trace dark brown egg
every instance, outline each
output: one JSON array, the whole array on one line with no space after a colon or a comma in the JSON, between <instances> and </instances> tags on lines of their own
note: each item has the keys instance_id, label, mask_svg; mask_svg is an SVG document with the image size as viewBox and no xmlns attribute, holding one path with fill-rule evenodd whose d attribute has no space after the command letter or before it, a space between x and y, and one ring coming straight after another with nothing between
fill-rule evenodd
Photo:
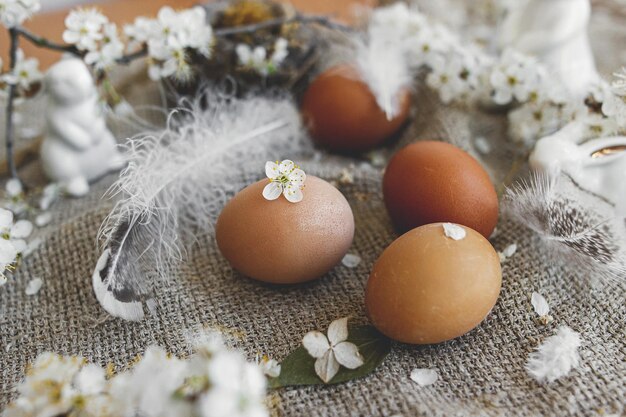
<instances>
[{"instance_id":1,"label":"dark brown egg","mask_svg":"<svg viewBox=\"0 0 626 417\"><path fill-rule=\"evenodd\" d=\"M263 180L246 187L228 202L219 217L216 226L216 239L221 252L234 268L246 276L269 283L287 284L300 283L321 277L339 263L347 252L352 242L354 233L354 218L350 207L344 196L334 187L327 182L314 176L307 176L305 184L303 200L297 203L291 203L282 196L272 201L266 200L261 193L269 180Z\"/></svg>"},{"instance_id":2,"label":"dark brown egg","mask_svg":"<svg viewBox=\"0 0 626 417\"><path fill-rule=\"evenodd\" d=\"M383 183L384 200L391 218L397 229L403 232L422 225L438 222L449 222L461 224L470 227L488 238L495 228L498 218L498 197L488 174L476 160L464 151L452 145L442 142L425 141L412 144L399 151L390 161L385 172Z\"/></svg>"},{"instance_id":3,"label":"dark brown egg","mask_svg":"<svg viewBox=\"0 0 626 417\"><path fill-rule=\"evenodd\" d=\"M479 233L469 228L460 226L465 232L463 237L457 240L445 234L443 224L439 223L424 226L411 230L392 243L382 254L373 267L366 289L366 307L369 318L377 329L394 340L414 344L426 344L437 343L458 337L470 331L483 321L497 301L501 287L501 269L498 255L489 242Z\"/></svg>"},{"instance_id":4,"label":"dark brown egg","mask_svg":"<svg viewBox=\"0 0 626 417\"><path fill-rule=\"evenodd\" d=\"M399 97L400 105L400 110L398 115L389 120L384 112L379 106L369 87L362 81L358 71L351 65L340 65L325 71L312 82L304 95L301 106L301 110L305 124L308 128L315 143L330 150L347 153L365 151L380 145L398 131L408 116L410 105L410 95L408 89L402 90Z\"/></svg>"}]
</instances>

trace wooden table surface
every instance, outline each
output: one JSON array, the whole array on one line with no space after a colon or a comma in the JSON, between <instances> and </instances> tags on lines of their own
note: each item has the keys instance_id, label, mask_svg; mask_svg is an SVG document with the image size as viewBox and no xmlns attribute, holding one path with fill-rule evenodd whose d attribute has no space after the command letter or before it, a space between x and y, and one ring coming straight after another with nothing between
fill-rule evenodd
<instances>
[{"instance_id":1,"label":"wooden table surface","mask_svg":"<svg viewBox=\"0 0 626 417\"><path fill-rule=\"evenodd\" d=\"M97 7L112 21L120 25L133 22L136 16L154 16L162 6L169 5L175 8L186 8L198 4L199 0L109 0L96 3ZM377 0L286 0L302 11L309 13L333 15L338 21L349 22L355 6L362 5L375 5ZM61 36L64 29L64 19L67 14L67 9L48 13L41 13L33 17L30 21L26 22L24 26L34 32L51 40L61 41ZM26 56L34 56L40 59L41 68L45 69L59 59L59 53L38 48L23 40L20 45L25 51ZM3 59L6 71L9 45L6 31L0 29L0 55Z\"/></svg>"}]
</instances>

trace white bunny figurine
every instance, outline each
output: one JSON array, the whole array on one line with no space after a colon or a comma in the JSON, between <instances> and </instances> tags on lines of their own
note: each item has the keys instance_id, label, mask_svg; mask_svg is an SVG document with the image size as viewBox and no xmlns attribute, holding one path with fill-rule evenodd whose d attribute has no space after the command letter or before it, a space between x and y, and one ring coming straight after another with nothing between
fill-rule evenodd
<instances>
[{"instance_id":1,"label":"white bunny figurine","mask_svg":"<svg viewBox=\"0 0 626 417\"><path fill-rule=\"evenodd\" d=\"M46 112L47 132L41 147L41 155L44 171L51 180L60 184L67 193L76 197L85 195L89 190L89 183L109 172L120 169L124 164L122 155L117 148L117 143L113 135L107 127L96 86L90 72L82 60L74 58L66 58L57 63L48 70L44 80L48 101Z\"/></svg>"},{"instance_id":2,"label":"white bunny figurine","mask_svg":"<svg viewBox=\"0 0 626 417\"><path fill-rule=\"evenodd\" d=\"M543 138L538 141L529 159L530 166L536 171L550 175L555 175L561 172L568 174L580 187L606 200L614 205L619 213L626 215L626 137L622 136L609 137L586 140L585 135L588 129L584 122L577 122L571 123L552 135Z\"/></svg>"},{"instance_id":3,"label":"white bunny figurine","mask_svg":"<svg viewBox=\"0 0 626 417\"><path fill-rule=\"evenodd\" d=\"M590 0L526 0L512 6L500 27L499 42L501 48L511 47L523 53L536 57L545 64L548 70L561 78L564 85L574 97L581 97L587 94L589 85L598 78L596 67L587 31L591 13Z\"/></svg>"}]
</instances>

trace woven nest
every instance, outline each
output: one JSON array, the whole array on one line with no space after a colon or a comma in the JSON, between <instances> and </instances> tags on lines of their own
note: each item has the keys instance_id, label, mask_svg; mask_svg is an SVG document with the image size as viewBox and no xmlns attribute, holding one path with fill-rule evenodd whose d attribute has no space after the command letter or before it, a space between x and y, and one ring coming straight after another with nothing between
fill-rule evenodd
<instances>
[{"instance_id":1,"label":"woven nest","mask_svg":"<svg viewBox=\"0 0 626 417\"><path fill-rule=\"evenodd\" d=\"M190 82L181 82L171 79L165 83L178 95L193 96L201 85L225 85L229 90L234 88L237 96L247 95L250 91L280 89L289 90L297 94L301 91L314 71L320 59L320 51L329 45L329 36L321 33L330 31L318 25L287 21L297 14L291 6L270 1L260 0L236 0L234 1L218 1L205 5L209 22L215 30L231 28L283 20L288 22L277 24L248 33L233 34L216 38L212 56L208 59L197 54L192 57L194 72L197 76ZM252 47L263 46L271 55L276 40L281 37L288 41L288 56L276 70L266 75L261 74L253 69L240 65L235 50L238 44L245 43Z\"/></svg>"}]
</instances>

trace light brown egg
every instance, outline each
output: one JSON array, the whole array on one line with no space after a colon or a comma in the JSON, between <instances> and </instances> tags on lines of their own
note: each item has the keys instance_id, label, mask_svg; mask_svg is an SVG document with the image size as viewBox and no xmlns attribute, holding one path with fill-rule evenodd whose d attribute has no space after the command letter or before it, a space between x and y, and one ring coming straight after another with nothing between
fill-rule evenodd
<instances>
[{"instance_id":1,"label":"light brown egg","mask_svg":"<svg viewBox=\"0 0 626 417\"><path fill-rule=\"evenodd\" d=\"M384 200L391 219L398 230L403 232L422 225L438 222L451 222L465 225L479 232L488 239L498 222L498 198L494 187L486 171L474 158L464 151L448 143L429 141L424 141L409 145L396 153L387 166L383 181Z\"/></svg>"},{"instance_id":2,"label":"light brown egg","mask_svg":"<svg viewBox=\"0 0 626 417\"><path fill-rule=\"evenodd\" d=\"M409 113L410 103L410 94L408 89L400 91L400 111L398 115L389 120L377 103L375 98L370 89L362 80L358 72L352 65L339 65L324 72L311 83L304 95L301 106L301 110L305 124L308 128L315 143L330 150L344 153L365 151L380 145L398 131L405 121Z\"/></svg>"},{"instance_id":3,"label":"light brown egg","mask_svg":"<svg viewBox=\"0 0 626 417\"><path fill-rule=\"evenodd\" d=\"M324 180L309 175L306 179L303 200L297 203L290 203L282 196L272 201L267 200L262 196L263 189L269 180L265 179L246 187L227 203L219 217L216 226L216 239L221 252L234 268L246 276L269 283L286 284L300 283L321 277L338 264L347 252L352 242L354 233L354 218L350 207L344 196L334 187Z\"/></svg>"},{"instance_id":4,"label":"light brown egg","mask_svg":"<svg viewBox=\"0 0 626 417\"><path fill-rule=\"evenodd\" d=\"M460 240L455 240L445 235L443 225L436 223L413 229L394 241L382 254L374 265L366 289L366 306L368 315L374 326L385 335L397 341L414 344L426 344L437 343L458 337L470 331L483 321L497 301L501 287L501 269L498 255L489 242L480 233L463 226L467 236Z\"/></svg>"}]
</instances>

